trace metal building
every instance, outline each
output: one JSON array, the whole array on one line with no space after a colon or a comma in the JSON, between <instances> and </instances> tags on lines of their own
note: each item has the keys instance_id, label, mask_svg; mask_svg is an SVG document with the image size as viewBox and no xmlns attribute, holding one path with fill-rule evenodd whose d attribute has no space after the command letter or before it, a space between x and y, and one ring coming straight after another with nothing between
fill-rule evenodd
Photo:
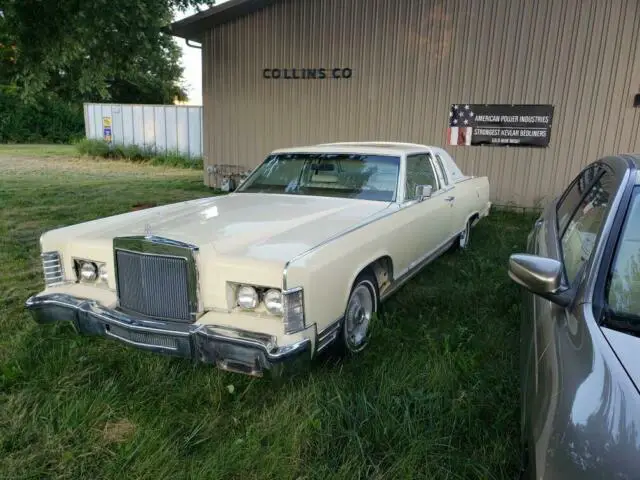
<instances>
[{"instance_id":1,"label":"metal building","mask_svg":"<svg viewBox=\"0 0 640 480\"><path fill-rule=\"evenodd\" d=\"M548 132L547 146L529 146L527 142L475 144L475 131L470 140L446 147L466 173L489 176L492 186L492 200L499 205L539 206L556 193L586 164L605 154L640 151L640 109L633 106L640 101L640 1L628 0L232 0L171 25L171 34L203 44L203 140L206 184L215 185L225 170L243 172L261 163L271 149L312 143L354 140L388 140L443 145L454 142L451 134L453 107L495 105L508 113L510 104L523 105L525 118L527 107L545 106L554 109L549 125L531 132ZM484 133L519 136L518 130L498 130L510 126L504 123Z\"/></svg>"}]
</instances>

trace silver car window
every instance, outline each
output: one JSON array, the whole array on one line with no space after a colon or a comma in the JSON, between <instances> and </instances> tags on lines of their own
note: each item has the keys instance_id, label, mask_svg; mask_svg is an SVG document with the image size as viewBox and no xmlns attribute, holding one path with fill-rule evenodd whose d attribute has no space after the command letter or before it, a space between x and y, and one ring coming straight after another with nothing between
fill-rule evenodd
<instances>
[{"instance_id":1,"label":"silver car window","mask_svg":"<svg viewBox=\"0 0 640 480\"><path fill-rule=\"evenodd\" d=\"M598 165L594 165L585 169L564 192L559 201L557 207L558 234L562 235L576 209L579 205L587 188L589 187L591 183L603 169Z\"/></svg>"},{"instance_id":2,"label":"silver car window","mask_svg":"<svg viewBox=\"0 0 640 480\"><path fill-rule=\"evenodd\" d=\"M612 194L614 178L611 174L605 171L589 190L578 206L570 220L561 238L561 244L563 260L568 283L572 284L585 263L589 260L598 234L604 221L605 213Z\"/></svg>"},{"instance_id":3,"label":"silver car window","mask_svg":"<svg viewBox=\"0 0 640 480\"><path fill-rule=\"evenodd\" d=\"M607 301L609 308L614 314L629 317L640 317L640 192L636 187L631 204L618 244L610 274L609 287L607 294Z\"/></svg>"}]
</instances>

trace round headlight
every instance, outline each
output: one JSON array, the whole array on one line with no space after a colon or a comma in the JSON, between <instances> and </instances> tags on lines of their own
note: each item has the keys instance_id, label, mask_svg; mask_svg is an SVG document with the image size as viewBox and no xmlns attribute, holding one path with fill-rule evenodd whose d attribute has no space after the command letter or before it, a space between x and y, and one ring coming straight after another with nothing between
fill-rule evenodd
<instances>
[{"instance_id":1,"label":"round headlight","mask_svg":"<svg viewBox=\"0 0 640 480\"><path fill-rule=\"evenodd\" d=\"M282 295L280 291L275 289L270 289L265 293L264 298L264 302L265 306L269 313L276 315L282 315L283 311L282 300Z\"/></svg>"},{"instance_id":2,"label":"round headlight","mask_svg":"<svg viewBox=\"0 0 640 480\"><path fill-rule=\"evenodd\" d=\"M242 286L238 289L237 298L237 302L240 307L244 309L255 309L258 304L258 294L254 288L249 286Z\"/></svg>"},{"instance_id":3,"label":"round headlight","mask_svg":"<svg viewBox=\"0 0 640 480\"><path fill-rule=\"evenodd\" d=\"M102 281L106 283L107 283L108 279L108 274L106 265L102 264L103 265L100 265L98 272L98 276L100 279Z\"/></svg>"},{"instance_id":4,"label":"round headlight","mask_svg":"<svg viewBox=\"0 0 640 480\"><path fill-rule=\"evenodd\" d=\"M85 281L92 281L96 280L97 276L97 270L96 265L90 262L83 262L81 266L80 273L81 278Z\"/></svg>"}]
</instances>

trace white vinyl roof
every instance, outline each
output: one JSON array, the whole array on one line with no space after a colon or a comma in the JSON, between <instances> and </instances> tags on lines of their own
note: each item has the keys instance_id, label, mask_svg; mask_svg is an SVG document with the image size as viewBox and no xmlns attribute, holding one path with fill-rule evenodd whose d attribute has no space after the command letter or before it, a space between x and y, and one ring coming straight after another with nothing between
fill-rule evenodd
<instances>
[{"instance_id":1,"label":"white vinyl roof","mask_svg":"<svg viewBox=\"0 0 640 480\"><path fill-rule=\"evenodd\" d=\"M273 154L284 153L340 153L351 154L356 153L360 154L381 155L398 155L424 152L432 147L424 145L406 143L386 142L341 142L337 143L322 144L285 148L272 151Z\"/></svg>"}]
</instances>

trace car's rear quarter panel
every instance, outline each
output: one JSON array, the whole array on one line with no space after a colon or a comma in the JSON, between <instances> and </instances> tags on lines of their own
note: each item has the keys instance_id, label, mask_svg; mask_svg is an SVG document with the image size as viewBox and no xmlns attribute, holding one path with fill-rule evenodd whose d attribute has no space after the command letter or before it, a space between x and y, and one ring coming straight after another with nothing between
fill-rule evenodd
<instances>
[{"instance_id":1,"label":"car's rear quarter panel","mask_svg":"<svg viewBox=\"0 0 640 480\"><path fill-rule=\"evenodd\" d=\"M468 177L453 184L451 188L443 193L433 198L436 199L453 196L455 199L452 205L452 220L451 231L456 234L464 230L468 220L475 215L482 216L488 215L490 206L490 185L487 177Z\"/></svg>"},{"instance_id":2,"label":"car's rear quarter panel","mask_svg":"<svg viewBox=\"0 0 640 480\"><path fill-rule=\"evenodd\" d=\"M476 214L480 215L488 213L490 193L490 185L487 177L473 177L456 183L454 188L450 193L455 196L454 213L454 221L453 232L461 232L465 227L467 221Z\"/></svg>"}]
</instances>

